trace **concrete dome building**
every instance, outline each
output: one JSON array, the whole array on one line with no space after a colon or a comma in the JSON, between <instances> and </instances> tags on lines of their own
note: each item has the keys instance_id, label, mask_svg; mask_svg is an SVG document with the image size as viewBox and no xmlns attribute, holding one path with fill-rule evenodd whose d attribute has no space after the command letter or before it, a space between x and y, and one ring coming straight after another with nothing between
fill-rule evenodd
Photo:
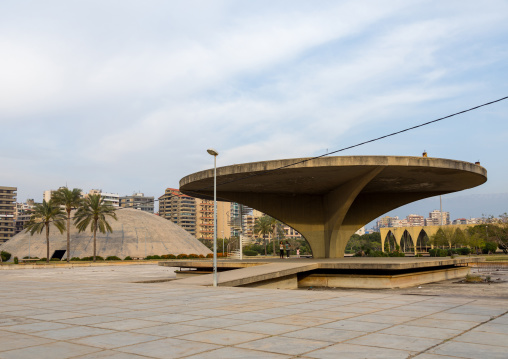
<instances>
[{"instance_id":1,"label":"concrete dome building","mask_svg":"<svg viewBox=\"0 0 508 359\"><path fill-rule=\"evenodd\" d=\"M189 254L206 255L212 252L208 248L182 228L170 221L149 213L132 209L122 209L115 212L119 220L107 219L114 232L104 234L97 232L97 255L105 258L109 256L116 256L122 259L127 256L136 257L145 257L150 255L179 254ZM41 258L46 257L46 245L45 230L40 234L31 235L24 231L19 233L0 246L0 250L9 252L14 257L22 258L28 255ZM70 257L87 257L93 255L93 233L89 230L79 233L75 227L71 225ZM55 227L50 226L50 255L65 258L67 235L65 231L62 235Z\"/></svg>"}]
</instances>

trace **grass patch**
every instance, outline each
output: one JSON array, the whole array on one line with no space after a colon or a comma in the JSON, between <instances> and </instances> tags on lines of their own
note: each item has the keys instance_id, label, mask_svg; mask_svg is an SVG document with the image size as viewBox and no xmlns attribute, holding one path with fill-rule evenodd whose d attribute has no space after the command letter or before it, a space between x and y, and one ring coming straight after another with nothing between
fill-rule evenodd
<instances>
[{"instance_id":1,"label":"grass patch","mask_svg":"<svg viewBox=\"0 0 508 359\"><path fill-rule=\"evenodd\" d=\"M477 283L485 281L478 275L468 275L470 274L466 275L465 282L470 283Z\"/></svg>"}]
</instances>

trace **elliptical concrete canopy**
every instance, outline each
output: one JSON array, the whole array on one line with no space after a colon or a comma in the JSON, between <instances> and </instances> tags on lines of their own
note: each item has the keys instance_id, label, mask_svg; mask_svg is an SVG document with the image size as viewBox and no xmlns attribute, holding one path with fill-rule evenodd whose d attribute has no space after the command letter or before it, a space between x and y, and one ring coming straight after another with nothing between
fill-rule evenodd
<instances>
[{"instance_id":1,"label":"elliptical concrete canopy","mask_svg":"<svg viewBox=\"0 0 508 359\"><path fill-rule=\"evenodd\" d=\"M220 200L238 202L259 210L289 225L301 233L310 244L315 258L334 258L343 257L346 245L351 235L359 228L383 214L400 206L425 198L463 190L483 184L487 179L487 170L479 165L462 161L424 157L390 156L337 156L313 159L301 158L248 163L217 168L217 195ZM180 191L191 196L207 199L213 198L213 169L190 174L180 180Z\"/></svg>"}]
</instances>

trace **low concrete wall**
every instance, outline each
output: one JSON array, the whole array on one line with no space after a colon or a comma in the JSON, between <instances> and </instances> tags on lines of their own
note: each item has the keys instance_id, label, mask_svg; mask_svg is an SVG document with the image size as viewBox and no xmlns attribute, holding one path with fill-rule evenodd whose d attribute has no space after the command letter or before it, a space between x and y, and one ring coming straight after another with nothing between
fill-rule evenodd
<instances>
[{"instance_id":1,"label":"low concrete wall","mask_svg":"<svg viewBox=\"0 0 508 359\"><path fill-rule=\"evenodd\" d=\"M331 287L346 288L369 289L404 288L428 283L458 278L466 276L470 271L470 267L455 267L453 268L413 273L394 275L381 275L377 276L371 275L330 274L312 274L302 277L298 282L298 287Z\"/></svg>"},{"instance_id":2,"label":"low concrete wall","mask_svg":"<svg viewBox=\"0 0 508 359\"><path fill-rule=\"evenodd\" d=\"M296 274L291 275L267 280L240 286L241 287L251 287L271 289L298 289L298 279Z\"/></svg>"}]
</instances>

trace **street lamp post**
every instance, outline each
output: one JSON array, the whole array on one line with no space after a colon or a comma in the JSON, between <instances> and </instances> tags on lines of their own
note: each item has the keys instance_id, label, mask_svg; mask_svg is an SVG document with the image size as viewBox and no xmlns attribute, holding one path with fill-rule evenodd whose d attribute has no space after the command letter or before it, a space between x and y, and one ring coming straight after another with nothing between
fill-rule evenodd
<instances>
[{"instance_id":1,"label":"street lamp post","mask_svg":"<svg viewBox=\"0 0 508 359\"><path fill-rule=\"evenodd\" d=\"M211 148L206 151L211 155L214 156L214 231L213 254L213 286L216 287L217 285L217 227L217 210L216 189L217 185L216 180L216 157L218 156L218 152Z\"/></svg>"}]
</instances>

